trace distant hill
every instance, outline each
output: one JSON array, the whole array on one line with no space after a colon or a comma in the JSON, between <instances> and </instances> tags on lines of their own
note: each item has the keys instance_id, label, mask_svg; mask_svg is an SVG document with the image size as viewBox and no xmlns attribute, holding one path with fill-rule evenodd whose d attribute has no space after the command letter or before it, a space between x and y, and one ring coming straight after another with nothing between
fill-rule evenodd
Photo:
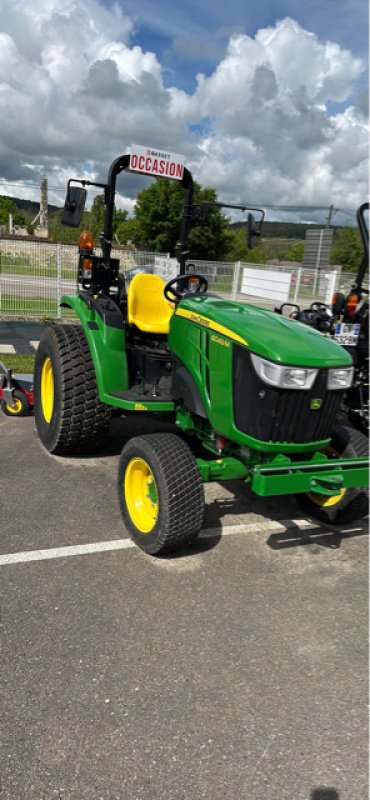
<instances>
[{"instance_id":1,"label":"distant hill","mask_svg":"<svg viewBox=\"0 0 370 800\"><path fill-rule=\"evenodd\" d=\"M262 228L262 238L300 239L304 240L307 229L311 230L318 229L322 229L325 225L299 223L264 221ZM230 228L235 230L246 225L242 222L230 223Z\"/></svg>"},{"instance_id":2,"label":"distant hill","mask_svg":"<svg viewBox=\"0 0 370 800\"><path fill-rule=\"evenodd\" d=\"M11 200L17 207L21 211L28 216L34 218L39 210L39 202L31 200L24 199L13 197L6 195L7 198ZM59 206L48 204L48 213L50 214L55 212L59 210ZM6 196L4 195L0 195L2 197Z\"/></svg>"},{"instance_id":3,"label":"distant hill","mask_svg":"<svg viewBox=\"0 0 370 800\"><path fill-rule=\"evenodd\" d=\"M267 239L274 238L304 240L305 236L306 230L322 229L325 225L287 222L264 221L262 231L262 238ZM24 213L30 221L35 217L39 210L39 204L37 201L29 200L8 196L14 203L20 211ZM48 210L49 216L63 208L48 203ZM245 226L246 222L236 222L230 224L230 228L236 230ZM338 229L342 226L334 226Z\"/></svg>"}]
</instances>

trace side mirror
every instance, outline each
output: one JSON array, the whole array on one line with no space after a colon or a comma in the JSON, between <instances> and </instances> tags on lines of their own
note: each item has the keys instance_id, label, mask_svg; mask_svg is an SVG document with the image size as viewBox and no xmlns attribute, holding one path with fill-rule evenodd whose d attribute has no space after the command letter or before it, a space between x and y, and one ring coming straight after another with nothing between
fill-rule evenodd
<instances>
[{"instance_id":1,"label":"side mirror","mask_svg":"<svg viewBox=\"0 0 370 800\"><path fill-rule=\"evenodd\" d=\"M68 185L67 194L64 207L61 218L61 224L71 227L77 227L81 224L82 216L84 211L87 193L86 189Z\"/></svg>"},{"instance_id":2,"label":"side mirror","mask_svg":"<svg viewBox=\"0 0 370 800\"><path fill-rule=\"evenodd\" d=\"M254 215L249 211L247 218L247 245L249 249L253 249L253 240L255 236L261 236L261 223L257 224Z\"/></svg>"}]
</instances>

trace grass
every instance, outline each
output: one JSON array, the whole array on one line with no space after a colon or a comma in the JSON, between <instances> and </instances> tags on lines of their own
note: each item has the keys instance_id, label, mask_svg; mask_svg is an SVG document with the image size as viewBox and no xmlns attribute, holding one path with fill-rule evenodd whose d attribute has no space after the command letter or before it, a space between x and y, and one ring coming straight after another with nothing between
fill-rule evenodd
<instances>
[{"instance_id":1,"label":"grass","mask_svg":"<svg viewBox=\"0 0 370 800\"><path fill-rule=\"evenodd\" d=\"M4 354L0 354L0 360L8 369L12 369L16 373L33 373L35 360L35 355Z\"/></svg>"},{"instance_id":2,"label":"grass","mask_svg":"<svg viewBox=\"0 0 370 800\"><path fill-rule=\"evenodd\" d=\"M4 275L18 275L30 277L38 277L41 282L43 278L57 278L57 270L56 266L32 265L23 264L19 265L14 265L13 263L8 265L0 264L0 272ZM69 269L63 266L61 273L61 279L72 280L76 277L76 267L72 267Z\"/></svg>"},{"instance_id":3,"label":"grass","mask_svg":"<svg viewBox=\"0 0 370 800\"><path fill-rule=\"evenodd\" d=\"M1 312L6 314L7 313L15 311L20 314L24 314L37 315L35 314L56 316L58 307L56 300L34 297L28 297L16 298L12 295L3 295L1 299Z\"/></svg>"},{"instance_id":4,"label":"grass","mask_svg":"<svg viewBox=\"0 0 370 800\"><path fill-rule=\"evenodd\" d=\"M58 317L58 304L56 299L33 297L28 297L16 298L12 295L2 295L0 306L0 315L12 314L20 316L28 316L38 318L49 317L53 319ZM62 318L73 316L72 312L67 309L62 309Z\"/></svg>"}]
</instances>

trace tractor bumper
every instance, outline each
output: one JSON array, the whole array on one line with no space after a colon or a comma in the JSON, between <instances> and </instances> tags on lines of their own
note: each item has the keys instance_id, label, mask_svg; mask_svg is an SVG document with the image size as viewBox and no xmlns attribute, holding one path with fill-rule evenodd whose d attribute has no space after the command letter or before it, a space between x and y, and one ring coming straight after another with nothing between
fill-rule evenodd
<instances>
[{"instance_id":1,"label":"tractor bumper","mask_svg":"<svg viewBox=\"0 0 370 800\"><path fill-rule=\"evenodd\" d=\"M367 486L369 479L369 459L360 459L347 459L317 463L297 462L279 466L265 465L254 466L252 474L251 487L254 492L261 496L269 496L313 492L329 496L337 496L341 489Z\"/></svg>"},{"instance_id":2,"label":"tractor bumper","mask_svg":"<svg viewBox=\"0 0 370 800\"><path fill-rule=\"evenodd\" d=\"M369 477L369 460L365 458L358 458L330 460L321 454L315 454L309 462L294 462L285 456L279 454L269 463L249 465L238 458L228 456L214 460L207 461L195 459L203 481L220 481L240 479L250 483L252 491L261 496L268 496L305 493L313 492L327 496L337 496L342 489L368 486Z\"/></svg>"}]
</instances>

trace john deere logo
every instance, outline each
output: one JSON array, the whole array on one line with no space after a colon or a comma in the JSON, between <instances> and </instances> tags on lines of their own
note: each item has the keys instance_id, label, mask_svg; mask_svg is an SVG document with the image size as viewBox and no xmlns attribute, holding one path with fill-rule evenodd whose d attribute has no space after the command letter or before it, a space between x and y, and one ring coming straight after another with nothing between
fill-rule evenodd
<instances>
[{"instance_id":1,"label":"john deere logo","mask_svg":"<svg viewBox=\"0 0 370 800\"><path fill-rule=\"evenodd\" d=\"M322 399L318 398L315 398L311 400L310 407L311 410L319 410L322 404Z\"/></svg>"}]
</instances>

